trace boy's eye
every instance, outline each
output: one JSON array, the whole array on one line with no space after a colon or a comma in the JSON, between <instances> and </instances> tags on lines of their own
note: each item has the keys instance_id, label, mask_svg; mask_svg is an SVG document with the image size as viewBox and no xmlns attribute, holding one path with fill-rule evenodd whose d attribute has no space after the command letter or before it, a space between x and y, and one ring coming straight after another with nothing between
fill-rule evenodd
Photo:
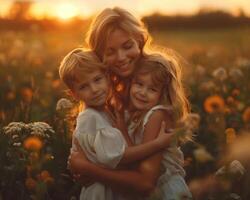
<instances>
[{"instance_id":1,"label":"boy's eye","mask_svg":"<svg viewBox=\"0 0 250 200\"><path fill-rule=\"evenodd\" d=\"M159 91L155 88L150 88L149 87L150 91L155 92Z\"/></svg>"},{"instance_id":2,"label":"boy's eye","mask_svg":"<svg viewBox=\"0 0 250 200\"><path fill-rule=\"evenodd\" d=\"M81 90L83 90L87 88L87 85L82 85L78 88Z\"/></svg>"}]
</instances>

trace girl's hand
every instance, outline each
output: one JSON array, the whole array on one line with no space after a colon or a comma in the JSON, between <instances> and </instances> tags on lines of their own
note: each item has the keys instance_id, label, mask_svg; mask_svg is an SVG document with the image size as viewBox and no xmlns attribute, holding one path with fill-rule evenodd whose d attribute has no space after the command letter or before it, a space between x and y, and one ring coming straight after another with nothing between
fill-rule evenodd
<instances>
[{"instance_id":1,"label":"girl's hand","mask_svg":"<svg viewBox=\"0 0 250 200\"><path fill-rule=\"evenodd\" d=\"M169 146L172 140L173 136L174 135L173 130L169 129L166 131L166 124L164 120L161 124L161 127L157 138L156 139L157 143L163 148L165 148Z\"/></svg>"}]
</instances>

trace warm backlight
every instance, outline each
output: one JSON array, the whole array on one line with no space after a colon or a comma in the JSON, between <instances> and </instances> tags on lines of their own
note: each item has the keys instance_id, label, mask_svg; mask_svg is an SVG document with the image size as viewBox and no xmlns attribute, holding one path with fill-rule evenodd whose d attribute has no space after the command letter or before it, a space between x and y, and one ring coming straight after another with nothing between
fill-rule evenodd
<instances>
[{"instance_id":1,"label":"warm backlight","mask_svg":"<svg viewBox=\"0 0 250 200\"><path fill-rule=\"evenodd\" d=\"M66 4L61 4L57 7L56 12L57 17L63 20L66 20L76 16L77 14L78 16L77 9L73 4L65 3Z\"/></svg>"}]
</instances>

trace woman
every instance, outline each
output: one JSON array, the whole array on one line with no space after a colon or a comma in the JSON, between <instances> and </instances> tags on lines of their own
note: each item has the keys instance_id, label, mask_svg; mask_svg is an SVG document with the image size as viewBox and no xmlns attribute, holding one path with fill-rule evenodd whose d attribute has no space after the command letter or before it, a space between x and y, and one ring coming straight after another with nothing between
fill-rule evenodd
<instances>
[{"instance_id":1,"label":"woman","mask_svg":"<svg viewBox=\"0 0 250 200\"><path fill-rule=\"evenodd\" d=\"M136 67L136 63L139 58L145 55L145 50L149 37L149 35L143 24L127 11L119 8L112 9L105 9L94 19L92 24L88 33L87 42L88 46L93 49L100 59L110 68L111 78L113 85L114 95L110 101L110 105L118 109L122 112L128 108L128 91L133 72ZM135 199L150 193L156 186L158 177L160 176L160 164L162 160L162 153L160 152L140 162L136 170L116 170L114 171L101 168L83 159L84 155L80 152L72 152L69 158L70 167L73 172L88 175L91 179L102 182L118 189L123 188L124 191L129 191L135 194L131 199ZM155 121L152 115L151 125L153 128L145 133L142 140L142 143L148 142L157 137L161 127L161 122L164 121L169 129L172 123L170 116L162 116L160 121L158 115ZM180 109L180 118L184 116L187 112L187 102L185 98L181 98L182 106ZM176 96L185 96L179 94ZM177 92L182 93L183 90Z\"/></svg>"}]
</instances>

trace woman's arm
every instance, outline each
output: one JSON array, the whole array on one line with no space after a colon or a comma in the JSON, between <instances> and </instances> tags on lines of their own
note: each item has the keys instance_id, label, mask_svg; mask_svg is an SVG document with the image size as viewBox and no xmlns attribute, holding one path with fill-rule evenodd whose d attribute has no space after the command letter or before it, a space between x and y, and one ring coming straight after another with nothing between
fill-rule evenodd
<instances>
[{"instance_id":1,"label":"woman's arm","mask_svg":"<svg viewBox=\"0 0 250 200\"><path fill-rule=\"evenodd\" d=\"M161 151L158 153L153 155L141 162L138 169L133 171L125 170L110 170L99 167L85 160L79 156L79 153L72 153L69 159L73 173L80 173L92 177L94 180L102 182L109 185L128 189L132 189L143 194L149 193L153 189L160 174L160 163L162 159ZM160 110L154 112L151 117L145 128L143 143L150 141L154 139L158 136L160 129L162 120L165 120L168 128L171 122L170 117L166 117L166 113Z\"/></svg>"}]
</instances>

